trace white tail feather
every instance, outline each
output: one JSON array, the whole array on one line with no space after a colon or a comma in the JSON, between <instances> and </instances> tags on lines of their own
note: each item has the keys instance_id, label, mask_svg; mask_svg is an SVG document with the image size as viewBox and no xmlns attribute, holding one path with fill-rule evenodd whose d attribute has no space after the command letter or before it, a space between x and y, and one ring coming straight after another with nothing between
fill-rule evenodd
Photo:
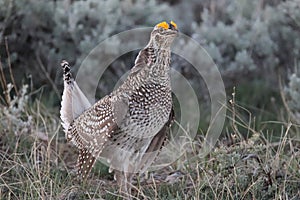
<instances>
[{"instance_id":1,"label":"white tail feather","mask_svg":"<svg viewBox=\"0 0 300 200\"><path fill-rule=\"evenodd\" d=\"M64 70L64 89L62 97L60 115L62 121L62 125L65 131L67 131L70 124L70 123L91 106L91 104L86 97L77 84L71 76L70 72L66 70L64 65L68 65L66 66L69 67L68 63L64 60L61 65L63 66ZM67 78L65 77L68 76Z\"/></svg>"}]
</instances>

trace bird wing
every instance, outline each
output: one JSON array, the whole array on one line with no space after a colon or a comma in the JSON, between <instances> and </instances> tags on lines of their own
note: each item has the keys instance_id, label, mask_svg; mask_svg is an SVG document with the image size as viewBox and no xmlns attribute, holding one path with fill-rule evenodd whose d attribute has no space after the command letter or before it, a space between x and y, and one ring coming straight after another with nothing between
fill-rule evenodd
<instances>
[{"instance_id":1,"label":"bird wing","mask_svg":"<svg viewBox=\"0 0 300 200\"><path fill-rule=\"evenodd\" d=\"M69 64L67 61L63 60L61 64L62 67L64 72L63 74L64 78L64 90L63 92L61 105L60 116L62 121L62 125L64 129L65 133L67 131L70 125L74 119L75 119L86 110L90 107L91 107L91 103L90 103L73 78L71 73Z\"/></svg>"},{"instance_id":2,"label":"bird wing","mask_svg":"<svg viewBox=\"0 0 300 200\"><path fill-rule=\"evenodd\" d=\"M173 123L174 119L174 110L172 105L171 111L169 116L169 120L165 123L161 130L154 136L144 155L140 164L141 168L140 169L140 173L141 173L145 172L155 159L159 153L160 150L163 146L165 141L166 141L170 128Z\"/></svg>"},{"instance_id":3,"label":"bird wing","mask_svg":"<svg viewBox=\"0 0 300 200\"><path fill-rule=\"evenodd\" d=\"M96 160L99 156L105 147L108 140L118 129L118 121L115 113L117 109L113 109L115 108L117 103L111 100L110 96L105 96L93 106L86 111L82 114L76 119L72 122L67 132L67 139L73 142L73 144L79 148L79 155L77 163L78 171L78 175L82 177L82 178L86 178L93 166ZM119 115L123 117L123 114L119 114Z\"/></svg>"}]
</instances>

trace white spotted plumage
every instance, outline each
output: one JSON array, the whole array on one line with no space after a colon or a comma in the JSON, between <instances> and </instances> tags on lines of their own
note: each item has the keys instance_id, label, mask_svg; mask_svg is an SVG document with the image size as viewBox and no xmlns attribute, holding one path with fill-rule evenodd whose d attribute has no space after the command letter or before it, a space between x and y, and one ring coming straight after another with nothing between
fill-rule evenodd
<instances>
[{"instance_id":1,"label":"white spotted plumage","mask_svg":"<svg viewBox=\"0 0 300 200\"><path fill-rule=\"evenodd\" d=\"M177 30L172 24L166 25L161 23L156 26L152 32L148 45L142 50L141 50L127 79L121 86L110 94L104 97L93 105L91 105L71 76L69 66L66 61L61 62L64 69L64 91L61 112L61 117L66 135L67 139L79 148L78 167L78 174L86 178L98 157L105 157L110 165L110 171L114 168L116 178L121 187L124 192L130 193L129 186L131 181L132 173L141 172L145 171L155 158L165 139L173 117L172 106L171 88L169 72L170 66L170 46L177 34Z\"/></svg>"}]
</instances>

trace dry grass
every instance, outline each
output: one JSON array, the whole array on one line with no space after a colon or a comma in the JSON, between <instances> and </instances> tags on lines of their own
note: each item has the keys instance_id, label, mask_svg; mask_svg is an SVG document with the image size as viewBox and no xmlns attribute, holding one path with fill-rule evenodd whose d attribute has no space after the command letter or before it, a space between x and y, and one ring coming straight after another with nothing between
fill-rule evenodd
<instances>
[{"instance_id":1,"label":"dry grass","mask_svg":"<svg viewBox=\"0 0 300 200\"><path fill-rule=\"evenodd\" d=\"M225 128L224 135L213 150L204 159L199 157L198 151L201 146L200 138L191 139L194 148L169 167L149 174L148 179L141 177L137 180L135 195L137 199L300 199L300 148L299 127L291 123L278 122L282 128L281 132L269 134L268 129L260 130L255 130L257 122L250 112L237 104L235 100L235 91L228 109L228 124ZM50 110L37 100L31 102L27 86L23 86L16 90L16 86L6 83L8 82L1 73L2 68L0 65L1 85L5 92L0 104L0 199L122 199L117 193L118 189L111 175L101 163L97 163L92 172L92 176L84 183L75 178L73 169L76 159L76 151L65 142L58 117L58 110ZM275 122L264 122L267 127ZM274 135L280 136L274 139Z\"/></svg>"}]
</instances>

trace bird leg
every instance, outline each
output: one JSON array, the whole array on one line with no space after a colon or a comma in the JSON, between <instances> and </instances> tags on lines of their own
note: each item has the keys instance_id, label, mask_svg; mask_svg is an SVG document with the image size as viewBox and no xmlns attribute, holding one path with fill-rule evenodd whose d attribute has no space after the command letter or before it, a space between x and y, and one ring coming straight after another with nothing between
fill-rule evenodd
<instances>
[{"instance_id":1,"label":"bird leg","mask_svg":"<svg viewBox=\"0 0 300 200\"><path fill-rule=\"evenodd\" d=\"M119 193L123 195L124 195L124 199L132 199L131 193L132 187L132 183L131 185L132 179L132 178L134 174L132 173L116 170L115 171L114 176L120 188L119 189Z\"/></svg>"}]
</instances>

